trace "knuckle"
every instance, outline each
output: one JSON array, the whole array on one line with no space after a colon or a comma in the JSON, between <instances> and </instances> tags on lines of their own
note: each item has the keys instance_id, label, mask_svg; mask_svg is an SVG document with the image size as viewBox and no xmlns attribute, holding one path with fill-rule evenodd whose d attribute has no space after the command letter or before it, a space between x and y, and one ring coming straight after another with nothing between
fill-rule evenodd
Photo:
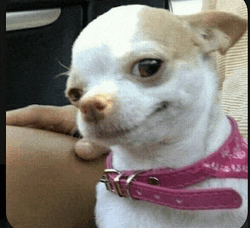
<instances>
[{"instance_id":1,"label":"knuckle","mask_svg":"<svg viewBox=\"0 0 250 228\"><path fill-rule=\"evenodd\" d=\"M40 105L34 104L30 105L26 107L32 111L35 111L39 109L40 109Z\"/></svg>"},{"instance_id":2,"label":"knuckle","mask_svg":"<svg viewBox=\"0 0 250 228\"><path fill-rule=\"evenodd\" d=\"M40 116L40 114L42 110L42 109L41 105L33 104L27 107L31 116L35 117L36 116Z\"/></svg>"}]
</instances>

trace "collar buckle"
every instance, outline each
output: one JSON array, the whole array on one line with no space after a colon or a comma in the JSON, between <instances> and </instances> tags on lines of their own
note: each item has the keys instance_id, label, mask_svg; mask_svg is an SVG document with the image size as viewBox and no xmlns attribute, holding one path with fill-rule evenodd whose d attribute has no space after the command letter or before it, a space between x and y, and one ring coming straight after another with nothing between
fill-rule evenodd
<instances>
[{"instance_id":1,"label":"collar buckle","mask_svg":"<svg viewBox=\"0 0 250 228\"><path fill-rule=\"evenodd\" d=\"M100 178L100 182L105 183L106 189L114 192L114 190L113 190L111 182L109 178L109 174L114 173L115 173L118 175L114 178L115 188L116 191L120 197L124 197L124 192L123 194L122 188L120 184L120 178L123 174L117 170L115 169L105 169L103 173L103 175L101 179Z\"/></svg>"},{"instance_id":2,"label":"collar buckle","mask_svg":"<svg viewBox=\"0 0 250 228\"><path fill-rule=\"evenodd\" d=\"M130 193L130 186L132 181L136 181L134 178L140 173L144 171L139 171L127 177L126 182L126 192L127 194L125 195L122 189L122 187L120 181L121 176L122 178L123 173L115 169L105 169L102 177L100 180L100 182L104 183L106 187L106 189L113 192L117 192L117 194L121 197L126 197L126 195L132 199L134 199L133 198ZM117 174L113 180L115 185L115 191L113 188L111 182L112 184L112 182L109 177L109 174L111 174L113 173Z\"/></svg>"}]
</instances>

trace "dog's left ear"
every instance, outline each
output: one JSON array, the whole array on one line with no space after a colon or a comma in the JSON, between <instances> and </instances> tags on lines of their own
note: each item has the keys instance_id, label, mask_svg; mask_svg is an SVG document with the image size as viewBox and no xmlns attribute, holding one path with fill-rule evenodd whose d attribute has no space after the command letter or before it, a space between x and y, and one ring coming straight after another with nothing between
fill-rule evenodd
<instances>
[{"instance_id":1,"label":"dog's left ear","mask_svg":"<svg viewBox=\"0 0 250 228\"><path fill-rule=\"evenodd\" d=\"M241 18L233 14L220 11L209 11L191 15L183 16L182 18L188 21L188 22L197 35L198 41L202 47L204 52L207 53L217 50L224 55L228 49L234 45L240 38L246 30L247 26L247 20Z\"/></svg>"}]
</instances>

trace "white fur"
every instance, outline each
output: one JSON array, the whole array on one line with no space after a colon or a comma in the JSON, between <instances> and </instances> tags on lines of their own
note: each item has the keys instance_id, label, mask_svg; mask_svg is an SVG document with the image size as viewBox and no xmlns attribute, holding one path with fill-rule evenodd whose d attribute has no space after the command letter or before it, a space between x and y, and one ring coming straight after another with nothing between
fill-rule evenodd
<instances>
[{"instance_id":1,"label":"white fur","mask_svg":"<svg viewBox=\"0 0 250 228\"><path fill-rule=\"evenodd\" d=\"M131 67L130 63L123 63L123 57L132 52L135 56L145 52L154 57L161 57L163 49L159 49L159 42L141 40L136 34L139 22L138 14L145 6L132 6L113 9L96 20L84 29L74 44L72 59L72 68L77 69L78 76L85 86L86 93L83 97L92 96L100 92L105 92L115 94L119 109L98 126L84 122L81 111L78 112L78 125L81 133L85 136L110 146L114 152L113 165L117 170L147 169L165 166L176 168L185 166L205 157L220 147L230 134L230 124L220 106L216 103L218 82L216 72L210 67L209 60L201 55L197 57L195 65L183 60L176 61L173 69L169 70L167 66L163 66L161 73L166 77L160 84L148 86L136 80L135 76L128 71ZM229 210L195 211L183 211L155 205L147 202L143 202L122 198L106 190L104 184L100 183L97 187L96 221L99 228L126 228L130 227L137 228L155 227L174 228L188 227L193 228L234 228L241 227L246 218L247 210L247 181L235 179L223 179L219 180L210 180L195 186L204 188L209 187L232 187L238 191L244 200L241 209ZM96 130L109 132L120 128L125 129L133 129L131 132L121 137L113 137L100 139L95 137ZM163 101L169 101L169 107L164 111L153 114L158 104Z\"/></svg>"}]
</instances>

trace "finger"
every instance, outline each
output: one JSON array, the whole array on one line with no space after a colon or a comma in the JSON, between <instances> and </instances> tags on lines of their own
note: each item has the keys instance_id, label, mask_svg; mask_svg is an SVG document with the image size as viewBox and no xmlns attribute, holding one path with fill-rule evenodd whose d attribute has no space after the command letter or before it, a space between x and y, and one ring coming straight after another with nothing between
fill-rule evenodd
<instances>
[{"instance_id":1,"label":"finger","mask_svg":"<svg viewBox=\"0 0 250 228\"><path fill-rule=\"evenodd\" d=\"M102 156L102 155L110 152L110 149L106 147L99 145L93 142L86 139L80 139L75 145L75 151L77 155L78 156L83 159L85 160L89 160L98 158L98 157Z\"/></svg>"},{"instance_id":2,"label":"finger","mask_svg":"<svg viewBox=\"0 0 250 228\"><path fill-rule=\"evenodd\" d=\"M14 110L8 111L6 113L6 125L11 125L22 126L28 124L26 125L32 124L28 122L32 122L30 118L32 117L29 112L29 108L27 107L18 109Z\"/></svg>"},{"instance_id":3,"label":"finger","mask_svg":"<svg viewBox=\"0 0 250 228\"><path fill-rule=\"evenodd\" d=\"M43 129L50 130L63 133L70 133L75 126L76 107L70 105L62 107L50 106L36 105L32 105L27 107L7 112L6 115L6 125L23 126L30 126Z\"/></svg>"},{"instance_id":4,"label":"finger","mask_svg":"<svg viewBox=\"0 0 250 228\"><path fill-rule=\"evenodd\" d=\"M34 125L41 122L44 115L44 114L47 115L50 109L53 109L53 106L32 105L31 105L26 107L10 111L6 112L6 124L9 125L21 126Z\"/></svg>"}]
</instances>

